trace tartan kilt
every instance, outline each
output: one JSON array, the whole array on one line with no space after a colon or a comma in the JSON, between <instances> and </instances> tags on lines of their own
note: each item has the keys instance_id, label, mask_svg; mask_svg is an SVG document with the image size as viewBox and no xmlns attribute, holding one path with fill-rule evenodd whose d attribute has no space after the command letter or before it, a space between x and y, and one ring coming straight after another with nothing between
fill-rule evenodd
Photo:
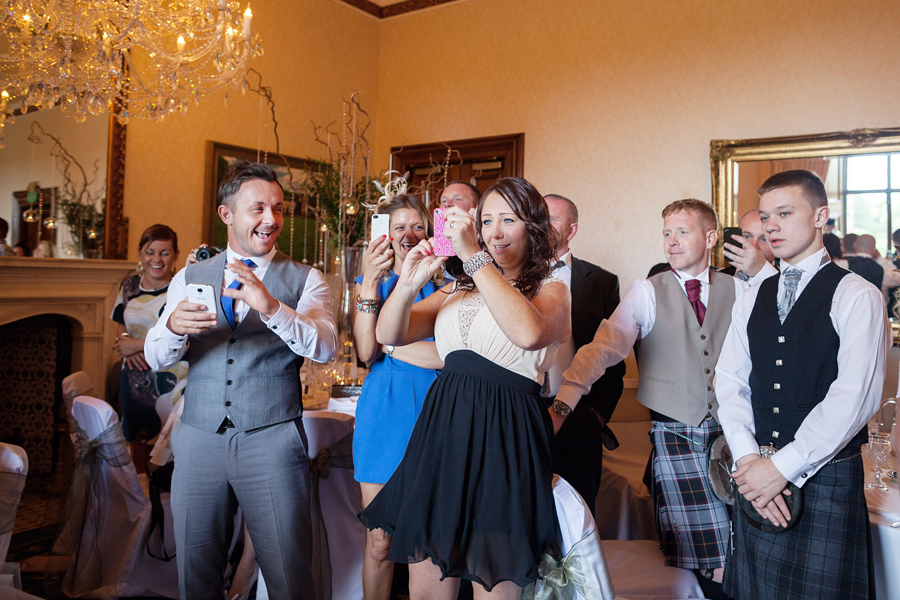
<instances>
[{"instance_id":1,"label":"tartan kilt","mask_svg":"<svg viewBox=\"0 0 900 600\"><path fill-rule=\"evenodd\" d=\"M650 433L653 449L651 456L652 470L652 495L661 550L665 556L667 566L703 570L724 567L730 533L730 516L728 507L714 495L708 473L708 450L710 442L722 434L722 428L714 419L695 427L676 422L653 422ZM664 427L690 438L694 443L667 431Z\"/></svg>"},{"instance_id":2,"label":"tartan kilt","mask_svg":"<svg viewBox=\"0 0 900 600\"><path fill-rule=\"evenodd\" d=\"M735 600L787 600L794 599L875 600L874 567L870 524L864 492L864 469L861 456L824 466L803 487L803 507L799 522L790 530L777 533L765 533L751 525L738 509L734 514L734 549L725 570L724 591Z\"/></svg>"}]
</instances>

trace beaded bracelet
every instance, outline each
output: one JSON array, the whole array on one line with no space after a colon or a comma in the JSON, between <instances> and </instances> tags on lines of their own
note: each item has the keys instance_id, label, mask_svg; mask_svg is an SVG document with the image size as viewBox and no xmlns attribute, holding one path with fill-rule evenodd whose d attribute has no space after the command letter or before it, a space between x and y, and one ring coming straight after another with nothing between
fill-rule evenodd
<instances>
[{"instance_id":1,"label":"beaded bracelet","mask_svg":"<svg viewBox=\"0 0 900 600\"><path fill-rule=\"evenodd\" d=\"M475 272L493 262L490 254L487 251L483 250L472 256L463 263L463 269L466 274L471 277Z\"/></svg>"},{"instance_id":2,"label":"beaded bracelet","mask_svg":"<svg viewBox=\"0 0 900 600\"><path fill-rule=\"evenodd\" d=\"M359 312L371 314L374 314L378 312L378 299L365 299L358 296L356 298L356 311Z\"/></svg>"}]
</instances>

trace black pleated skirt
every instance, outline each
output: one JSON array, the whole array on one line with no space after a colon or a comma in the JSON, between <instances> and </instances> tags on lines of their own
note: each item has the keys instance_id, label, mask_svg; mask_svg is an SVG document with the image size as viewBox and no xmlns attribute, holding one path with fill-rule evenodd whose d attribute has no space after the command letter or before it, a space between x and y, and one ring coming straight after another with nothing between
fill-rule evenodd
<instances>
[{"instance_id":1,"label":"black pleated skirt","mask_svg":"<svg viewBox=\"0 0 900 600\"><path fill-rule=\"evenodd\" d=\"M503 368L466 349L448 354L442 373L431 386L400 465L379 494L359 517L369 529L380 528L393 536L389 560L411 564L430 558L441 570L444 577L466 578L489 589L505 580L523 586L537 579L540 555L558 541L557 519L552 491L551 439L553 427L536 382Z\"/></svg>"}]
</instances>

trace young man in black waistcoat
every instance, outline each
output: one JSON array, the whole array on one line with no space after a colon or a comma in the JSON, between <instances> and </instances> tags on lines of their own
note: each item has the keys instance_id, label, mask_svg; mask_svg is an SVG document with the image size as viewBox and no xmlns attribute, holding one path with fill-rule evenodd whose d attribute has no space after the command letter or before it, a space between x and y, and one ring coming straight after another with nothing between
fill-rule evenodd
<instances>
[{"instance_id":1,"label":"young man in black waistcoat","mask_svg":"<svg viewBox=\"0 0 900 600\"><path fill-rule=\"evenodd\" d=\"M835 265L823 247L822 232L830 213L822 179L810 171L794 170L773 175L759 188L761 217L775 257L781 258L782 274L768 278L736 301L729 330L716 369L720 420L738 467L733 474L739 492L776 530L759 529L737 506L734 512L732 552L725 570L725 593L739 600L836 599L875 599L870 527L863 487L864 474L860 446L866 442L866 423L879 406L891 337L881 292L860 277ZM785 501L789 482L803 502L799 514L791 514Z\"/></svg>"}]
</instances>

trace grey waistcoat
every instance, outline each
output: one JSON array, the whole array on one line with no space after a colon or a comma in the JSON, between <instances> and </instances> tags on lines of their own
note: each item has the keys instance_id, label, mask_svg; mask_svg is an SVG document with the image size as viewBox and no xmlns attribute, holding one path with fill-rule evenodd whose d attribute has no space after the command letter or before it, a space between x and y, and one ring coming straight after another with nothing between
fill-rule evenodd
<instances>
[{"instance_id":1,"label":"grey waistcoat","mask_svg":"<svg viewBox=\"0 0 900 600\"><path fill-rule=\"evenodd\" d=\"M250 430L297 418L302 414L299 372L303 359L263 323L258 312L252 309L234 331L226 319L221 305L223 278L226 256L224 252L211 259L188 266L185 273L186 285L202 283L213 285L217 301L217 326L205 333L189 335L190 347L187 356L190 364L182 421L206 431L216 432L227 415L239 431ZM277 251L265 274L263 282L270 294L288 307L295 308L301 296L310 267L298 263Z\"/></svg>"},{"instance_id":2,"label":"grey waistcoat","mask_svg":"<svg viewBox=\"0 0 900 600\"><path fill-rule=\"evenodd\" d=\"M710 271L710 291L703 326L700 326L685 293L670 270L649 278L656 294L656 318L650 334L641 340L638 356L639 382L638 401L649 408L688 425L698 426L709 412L717 419L718 404L713 386L716 365L723 342L731 322L732 308L735 298L735 285L731 276Z\"/></svg>"}]
</instances>

